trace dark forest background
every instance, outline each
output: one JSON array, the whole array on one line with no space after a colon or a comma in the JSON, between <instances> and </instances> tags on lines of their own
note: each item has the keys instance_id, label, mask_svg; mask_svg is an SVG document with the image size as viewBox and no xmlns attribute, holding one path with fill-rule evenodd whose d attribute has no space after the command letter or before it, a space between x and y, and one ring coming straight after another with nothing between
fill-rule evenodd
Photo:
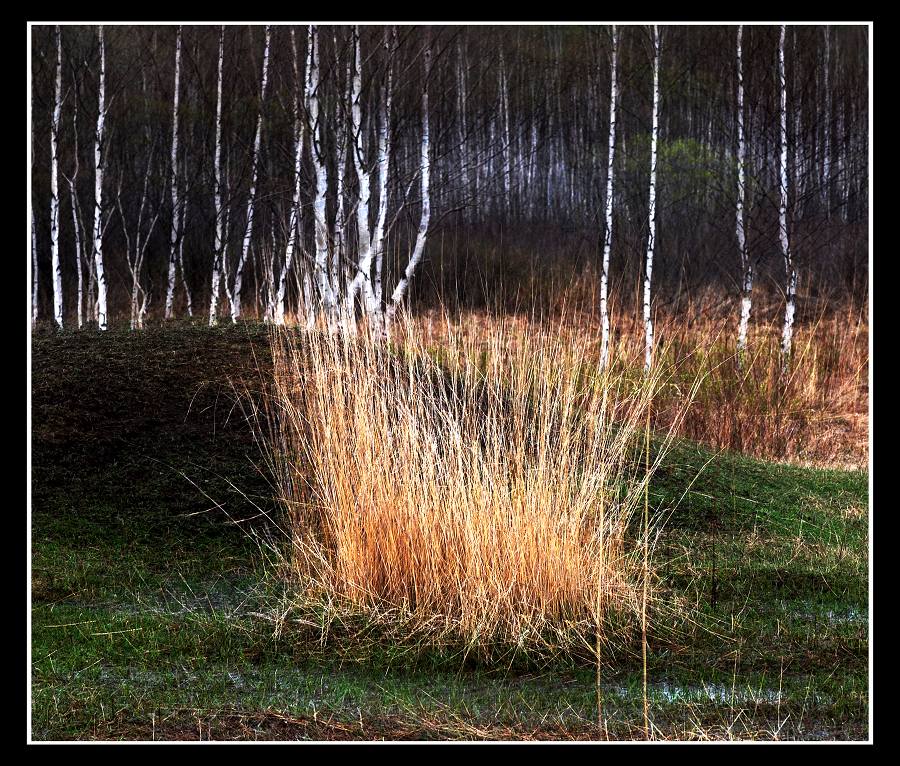
<instances>
[{"instance_id":1,"label":"dark forest background","mask_svg":"<svg viewBox=\"0 0 900 766\"><path fill-rule=\"evenodd\" d=\"M577 280L591 282L602 252L610 87L610 29L605 26L399 26L393 60L392 161L386 283L394 284L418 224L423 40L427 32L434 57L429 77L432 178L432 215L425 260L410 289L417 305L447 304L477 307ZM868 291L868 29L863 26L788 26L785 48L788 101L789 212L792 246L800 282L800 319L805 304L861 299ZM664 302L704 294L735 302L740 292L741 263L735 238L736 172L736 26L661 26L660 120L655 300ZM112 317L127 315L131 289L123 221L136 222L145 179L149 177L146 221L159 213L148 243L144 274L151 315L163 315L172 209L168 188L176 26L106 26L107 101L104 253ZM219 26L187 26L183 26L178 180L186 207L181 233L185 280L201 316L209 305L215 222L213 167ZM610 284L621 305L637 297L646 242L652 81L652 30L644 25L619 27L619 106ZM759 289L777 297L785 276L778 240L779 152L778 26L745 26L743 36L747 173L747 238ZM264 263L283 256L290 213L293 165L292 107L299 95L293 75L289 27L272 27L268 93L265 97L255 233L245 279L245 311L261 311ZM93 199L93 139L97 116L99 59L96 26L62 26L63 69L60 138L60 253L67 319L75 313L76 252L67 176L79 164L76 195L89 244ZM222 134L228 214L226 259L233 262L243 234L259 96L264 27L225 27ZM50 137L56 58L55 27L32 27L32 188L41 318L52 318L50 267ZM329 167L328 217L338 214L337 177L348 201L356 198L355 178L339 142L348 118L347 60L352 51L352 26L319 28L322 100ZM388 65L382 26L361 26L363 124L367 151L375 152L377 103ZM304 249L313 251L313 168L305 151L300 228ZM307 40L305 27L295 27L302 60ZM184 296L178 292L176 313L184 315Z\"/></svg>"}]
</instances>

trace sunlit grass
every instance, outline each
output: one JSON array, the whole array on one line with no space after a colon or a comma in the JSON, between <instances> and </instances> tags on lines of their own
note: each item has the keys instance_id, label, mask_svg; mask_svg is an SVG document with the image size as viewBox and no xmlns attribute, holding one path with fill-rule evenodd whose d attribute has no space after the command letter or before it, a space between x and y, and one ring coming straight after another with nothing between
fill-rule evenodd
<instances>
[{"instance_id":1,"label":"sunlit grass","mask_svg":"<svg viewBox=\"0 0 900 766\"><path fill-rule=\"evenodd\" d=\"M405 627L431 641L456 640L472 645L563 646L593 637L609 615L632 620L641 618L646 553L632 522L643 501L643 489L664 450L655 449L653 465L643 465L646 415L661 382L655 375L637 380L595 369L589 340L563 340L560 328L546 323L507 331L500 319L485 340L444 319L444 338L437 350L412 321L401 324L390 345L367 337L273 331L274 384L267 402L272 430L269 453L291 521L291 573L303 598L311 598L336 610L363 611L377 621Z\"/></svg>"}]
</instances>

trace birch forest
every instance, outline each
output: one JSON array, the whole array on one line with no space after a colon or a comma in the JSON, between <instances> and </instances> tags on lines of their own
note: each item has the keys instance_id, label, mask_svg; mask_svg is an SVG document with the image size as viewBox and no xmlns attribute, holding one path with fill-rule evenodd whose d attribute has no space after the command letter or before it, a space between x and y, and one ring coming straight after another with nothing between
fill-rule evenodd
<instances>
[{"instance_id":1,"label":"birch forest","mask_svg":"<svg viewBox=\"0 0 900 766\"><path fill-rule=\"evenodd\" d=\"M140 328L148 318L206 317L210 323L251 318L352 327L360 316L383 327L400 305L477 304L502 282L508 289L590 271L596 278L599 322L607 349L610 326L606 295L613 284L628 302L639 282L649 364L652 341L651 306L705 290L733 303L737 336L745 343L755 286L784 296L784 352L789 352L798 290L836 300L866 293L868 183L867 40L863 27L682 26L438 27L394 26L173 26L35 27L32 33L32 309L34 321L104 330L112 320Z\"/></svg>"}]
</instances>

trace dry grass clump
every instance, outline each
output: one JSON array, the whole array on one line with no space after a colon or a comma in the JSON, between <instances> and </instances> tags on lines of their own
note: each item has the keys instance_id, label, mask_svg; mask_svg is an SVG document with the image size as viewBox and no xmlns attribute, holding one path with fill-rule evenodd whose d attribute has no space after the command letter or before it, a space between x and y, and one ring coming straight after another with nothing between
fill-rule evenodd
<instances>
[{"instance_id":1,"label":"dry grass clump","mask_svg":"<svg viewBox=\"0 0 900 766\"><path fill-rule=\"evenodd\" d=\"M585 641L609 615L638 616L647 571L640 523L628 530L650 473L643 462L646 414L659 381L652 377L639 383L597 372L589 340L561 339L559 327L537 325L507 329L500 318L482 341L443 318L444 340L431 354L412 321L400 323L391 345L365 338L273 330L274 384L269 403L273 439L271 457L290 516L293 541L290 566L303 597L338 613L358 613L404 625L406 633L437 641L452 639L472 645L556 646Z\"/></svg>"}]
</instances>

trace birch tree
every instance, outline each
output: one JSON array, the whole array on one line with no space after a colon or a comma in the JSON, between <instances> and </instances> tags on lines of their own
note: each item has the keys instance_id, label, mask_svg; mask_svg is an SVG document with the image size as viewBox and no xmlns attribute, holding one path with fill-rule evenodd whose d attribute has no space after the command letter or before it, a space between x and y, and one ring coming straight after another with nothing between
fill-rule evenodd
<instances>
[{"instance_id":1,"label":"birch tree","mask_svg":"<svg viewBox=\"0 0 900 766\"><path fill-rule=\"evenodd\" d=\"M824 30L825 43L824 62L824 106L825 112L823 128L822 191L822 197L827 220L831 219L831 130L832 96L829 79L830 71L830 27L826 26Z\"/></svg>"},{"instance_id":2,"label":"birch tree","mask_svg":"<svg viewBox=\"0 0 900 766\"><path fill-rule=\"evenodd\" d=\"M329 273L329 279L334 296L334 310L336 315L347 314L345 303L341 296L346 292L342 287L347 281L340 276L345 272L346 254L346 231L347 213L345 187L345 173L347 164L348 140L352 139L352 110L353 88L352 67L356 52L351 48L346 67L344 89L339 82L336 99L338 103L335 113L337 127L335 131L336 177L336 206L331 237L331 255ZM334 34L333 43L335 60L334 71L338 73L341 69L337 33ZM351 130L347 130L347 114L348 110Z\"/></svg>"},{"instance_id":3,"label":"birch tree","mask_svg":"<svg viewBox=\"0 0 900 766\"><path fill-rule=\"evenodd\" d=\"M616 122L617 80L617 26L611 25L611 75L607 175L605 210L605 222L603 255L600 285L601 339L600 370L605 369L608 363L609 351L610 322L608 308L608 275L613 232L613 205Z\"/></svg>"},{"instance_id":4,"label":"birch tree","mask_svg":"<svg viewBox=\"0 0 900 766\"><path fill-rule=\"evenodd\" d=\"M371 279L371 267L375 249L379 244L372 238L369 226L369 215L372 191L370 170L367 163L363 134L361 96L362 65L358 26L354 31L354 61L352 75L351 114L351 132L353 161L358 187L356 213L358 258L357 269L347 289L348 319L353 319L356 295L362 290L365 313L373 320L378 311ZM381 171L383 147L387 136L383 123L377 137L378 167ZM388 62L387 82L390 89L390 66ZM381 220L381 205L377 219Z\"/></svg>"},{"instance_id":5,"label":"birch tree","mask_svg":"<svg viewBox=\"0 0 900 766\"><path fill-rule=\"evenodd\" d=\"M56 50L56 67L53 111L50 132L51 165L50 174L50 222L51 266L53 281L54 320L58 329L63 329L63 310L62 277L59 250L59 206L58 173L58 144L62 96L61 92L62 74L61 29L57 24L55 28Z\"/></svg>"},{"instance_id":6,"label":"birch tree","mask_svg":"<svg viewBox=\"0 0 900 766\"><path fill-rule=\"evenodd\" d=\"M100 60L98 102L98 114L94 145L95 184L94 193L94 220L92 234L92 243L97 283L97 317L99 330L105 331L108 325L107 300L107 285L102 252L103 223L102 218L104 161L104 134L106 113L105 86L105 63L106 59L103 26L99 24L98 29Z\"/></svg>"},{"instance_id":7,"label":"birch tree","mask_svg":"<svg viewBox=\"0 0 900 766\"><path fill-rule=\"evenodd\" d=\"M816 281L857 294L864 255L868 148L866 30L849 27L797 30L792 67L785 66L786 138L782 134L775 51L752 52L753 35L699 27L645 30L646 55L616 26L598 58L583 29L440 30L431 43L427 115L421 114L424 30L406 29L401 46L392 28L381 28L383 43L360 29L312 27L309 51L303 50L305 29L295 28L298 73L291 84L288 43L269 36L268 61L241 54L224 68L224 28L172 29L173 49L139 59L132 55L154 31L119 27L110 51L104 30L72 27L63 40L51 24L32 53L34 129L32 309L54 323L110 319L97 291L126 313L144 169L152 147L152 167L142 224L144 233L161 200L157 229L147 241L140 280L153 314L176 316L183 285L190 314L206 284L212 323L228 301L235 315L254 311L254 294L270 320L282 322L297 309L301 323L320 314L351 329L362 315L381 334L396 285L408 294L407 268L425 270L424 235L430 246L437 222L452 221L434 288L460 291L460 304L486 297L480 289L504 274L506 286L522 288L528 252L547 251L538 269L578 263L573 236L604 226L595 262L600 284L600 368L612 364L613 246L619 248L640 318L645 287L653 309L660 291L676 280L680 296L717 277L719 253L735 251L741 264L735 311L738 357L745 349L761 283L772 272L797 312L795 260L816 252L805 267ZM657 49L665 33L668 69L679 74L679 88L667 94L665 111L655 102L658 162L673 171L654 181L652 215L647 205L647 160L639 148L651 142L649 97L622 84L640 76L649 90L650 38ZM116 83L172 83L170 95L147 104L154 142L138 140L139 118L106 75L107 52ZM245 137L229 134L228 109L248 111ZM188 44L214 56L217 36L220 56L202 74ZM780 189L772 210L754 204L754 189L776 189ZM210 238L208 255L194 259L189 229ZM101 89L82 79L101 57ZM293 92L295 104L274 114L271 101ZM472 270L474 253L485 253L485 282ZM657 230L657 194L666 198L665 226ZM210 89L209 115L199 109L203 84ZM428 118L428 160L423 165L421 141ZM769 103L780 112L774 119L755 104ZM264 29L252 30L255 57ZM117 224L124 213L131 245ZM127 156L129 161L123 182L118 161ZM60 59L69 72L57 86ZM422 236L420 211L427 208L426 233ZM651 353L653 321L644 327ZM97 285L97 258L106 275ZM420 193L426 167L427 195Z\"/></svg>"},{"instance_id":8,"label":"birch tree","mask_svg":"<svg viewBox=\"0 0 900 766\"><path fill-rule=\"evenodd\" d=\"M374 227L370 236L368 232L368 211L371 195L359 199L357 213L360 241L366 240L367 246L360 244L358 268L349 292L352 297L361 289L367 318L376 334L382 330L382 306L381 279L389 196L388 185L391 151L392 64L395 30L385 29L383 45L386 61L385 83L382 96L379 100L380 106L377 143L377 185L379 197L378 208ZM370 182L361 162L358 171L367 188ZM355 154L358 158L362 154L361 133L357 131L358 141Z\"/></svg>"},{"instance_id":9,"label":"birch tree","mask_svg":"<svg viewBox=\"0 0 900 766\"><path fill-rule=\"evenodd\" d=\"M300 203L304 136L303 123L300 116L299 101L299 92L300 75L298 63L298 55L294 30L290 30L293 59L294 89L292 104L293 109L294 157L293 177L294 181L289 227L284 263L280 275L275 304L274 321L278 324L285 324L285 302L287 279L292 269L299 225Z\"/></svg>"},{"instance_id":10,"label":"birch tree","mask_svg":"<svg viewBox=\"0 0 900 766\"><path fill-rule=\"evenodd\" d=\"M357 269L347 288L346 307L345 315L348 321L352 321L355 311L355 298L365 276L370 274L372 257L372 243L369 225L369 216L371 196L371 179L367 160L362 127L362 65L359 28L355 25L353 33L353 61L351 77L351 128L352 156L358 188L356 211L358 260ZM366 290L364 294L366 312L374 311L374 307L370 305L374 298L370 279L366 279Z\"/></svg>"},{"instance_id":11,"label":"birch tree","mask_svg":"<svg viewBox=\"0 0 900 766\"><path fill-rule=\"evenodd\" d=\"M172 207L172 219L171 223L167 287L165 306L165 319L171 319L173 315L173 306L176 277L178 234L179 236L179 217L178 160L178 137L181 54L182 29L179 24L176 31L174 83L172 136L171 147L170 174L170 183Z\"/></svg>"},{"instance_id":12,"label":"birch tree","mask_svg":"<svg viewBox=\"0 0 900 766\"><path fill-rule=\"evenodd\" d=\"M315 188L313 205L315 244L315 270L314 274L320 303L331 327L335 319L335 296L329 278L328 270L329 260L329 242L326 212L328 183L327 174L327 160L325 154L325 124L320 118L320 69L318 31L316 25L310 24L308 31L309 58L307 91L308 95L307 111L309 123L311 150L315 176Z\"/></svg>"},{"instance_id":13,"label":"birch tree","mask_svg":"<svg viewBox=\"0 0 900 766\"><path fill-rule=\"evenodd\" d=\"M246 226L240 254L235 272L234 285L231 302L231 314L232 322L236 323L241 314L241 300L243 273L252 240L254 221L254 207L256 199L259 167L259 159L265 100L268 76L269 51L271 35L271 27L266 24L265 33L265 43L263 56L259 108L255 132L251 164L251 183L248 202Z\"/></svg>"},{"instance_id":14,"label":"birch tree","mask_svg":"<svg viewBox=\"0 0 900 766\"><path fill-rule=\"evenodd\" d=\"M651 159L649 197L649 229L646 255L643 300L643 313L645 328L645 372L651 369L654 336L651 312L651 290L655 240L657 153L659 122L658 118L659 94L660 39L658 26L654 24L653 31L654 61L653 66L653 106L651 144Z\"/></svg>"},{"instance_id":15,"label":"birch tree","mask_svg":"<svg viewBox=\"0 0 900 766\"><path fill-rule=\"evenodd\" d=\"M426 242L431 212L430 189L430 143L428 91L431 72L431 49L430 40L426 40L423 57L424 61L424 79L422 93L422 135L420 149L420 168L422 204L420 221L414 247L405 269L392 294L386 311L385 333L389 334L392 321L408 290L409 284L423 256Z\"/></svg>"},{"instance_id":16,"label":"birch tree","mask_svg":"<svg viewBox=\"0 0 900 766\"><path fill-rule=\"evenodd\" d=\"M74 168L71 176L66 176L70 198L75 248L77 276L77 326L81 330L84 320L84 283L82 259L86 258L83 241L83 227L77 193L77 179L79 172L79 157L77 120L78 112L78 96L74 97L73 122L73 142ZM88 260L88 270L90 265Z\"/></svg>"},{"instance_id":17,"label":"birch tree","mask_svg":"<svg viewBox=\"0 0 900 766\"><path fill-rule=\"evenodd\" d=\"M222 270L224 249L223 224L221 162L222 84L224 52L224 38L225 28L223 24L220 29L217 71L217 88L214 162L214 185L215 235L212 270L210 307L209 314L209 325L214 326L217 317L219 296L222 279Z\"/></svg>"},{"instance_id":18,"label":"birch tree","mask_svg":"<svg viewBox=\"0 0 900 766\"><path fill-rule=\"evenodd\" d=\"M122 178L120 178L116 196L116 203L122 224L122 229L126 242L126 260L131 279L130 312L130 330L143 328L147 312L149 295L142 283L142 273L147 247L160 214L161 202L157 206L146 230L144 228L145 216L149 215L149 184L153 159L153 149L151 145L143 175L142 191L133 236L129 233L129 227L122 203Z\"/></svg>"},{"instance_id":19,"label":"birch tree","mask_svg":"<svg viewBox=\"0 0 900 766\"><path fill-rule=\"evenodd\" d=\"M39 315L39 281L37 235L35 216L34 193L32 189L32 196L30 200L31 238L31 258L32 270L31 297L32 327L36 326ZM34 130L34 92L32 91L30 103L32 128L31 141L31 170L33 175L35 161L34 156L35 135Z\"/></svg>"},{"instance_id":20,"label":"birch tree","mask_svg":"<svg viewBox=\"0 0 900 766\"><path fill-rule=\"evenodd\" d=\"M737 344L738 362L740 366L746 348L748 324L750 316L753 281L753 272L747 249L745 226L745 172L746 152L744 130L744 94L742 44L743 25L739 25L737 32L736 58L737 62L737 138L738 142L737 169L736 237L739 251L742 274L741 305Z\"/></svg>"},{"instance_id":21,"label":"birch tree","mask_svg":"<svg viewBox=\"0 0 900 766\"><path fill-rule=\"evenodd\" d=\"M785 367L790 359L793 331L797 277L790 248L788 225L788 185L787 106L787 97L784 48L785 40L785 25L780 25L778 73L780 90L780 157L779 164L780 184L779 233L784 262L786 281L786 303L782 339L782 353Z\"/></svg>"},{"instance_id":22,"label":"birch tree","mask_svg":"<svg viewBox=\"0 0 900 766\"><path fill-rule=\"evenodd\" d=\"M184 266L184 246L189 207L189 197L185 195L181 208L180 234L178 246L178 267L181 277L181 284L184 291L186 303L187 316L192 318L193 314L192 298L190 288L187 282L186 274Z\"/></svg>"}]
</instances>

